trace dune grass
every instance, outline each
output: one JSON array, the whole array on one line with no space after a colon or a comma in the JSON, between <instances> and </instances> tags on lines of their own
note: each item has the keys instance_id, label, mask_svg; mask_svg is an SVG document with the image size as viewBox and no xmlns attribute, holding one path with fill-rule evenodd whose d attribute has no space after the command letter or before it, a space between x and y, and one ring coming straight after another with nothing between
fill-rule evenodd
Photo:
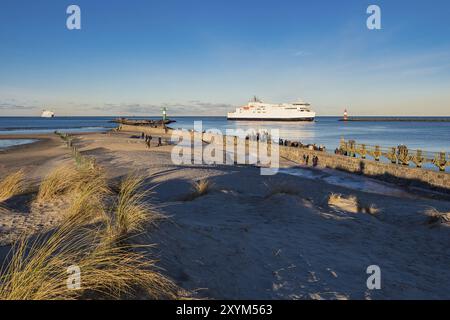
<instances>
[{"instance_id":1,"label":"dune grass","mask_svg":"<svg viewBox=\"0 0 450 320\"><path fill-rule=\"evenodd\" d=\"M335 205L339 204L342 198L342 194L330 193L328 197L328 204L331 205Z\"/></svg>"},{"instance_id":2,"label":"dune grass","mask_svg":"<svg viewBox=\"0 0 450 320\"><path fill-rule=\"evenodd\" d=\"M77 193L88 185L97 183L103 187L106 187L106 180L104 171L100 167L92 166L81 166L77 167L71 164L66 164L58 167L47 175L43 180L40 185L36 200L40 202L50 201L62 195Z\"/></svg>"},{"instance_id":3,"label":"dune grass","mask_svg":"<svg viewBox=\"0 0 450 320\"><path fill-rule=\"evenodd\" d=\"M0 300L53 300L82 299L118 299L127 298L176 299L178 287L157 271L154 260L148 255L148 246L130 244L129 237L134 233L143 231L146 224L162 216L144 201L147 194L143 189L143 179L132 175L122 181L118 195L110 191L103 170L95 166L73 166L65 165L54 170L43 180L38 193L37 201L52 201L62 194L70 197L70 207L62 213L63 219L59 226L42 234L22 237L14 246L7 263L0 269ZM69 278L68 267L75 266L80 270L81 289L72 289L66 284Z\"/></svg>"},{"instance_id":4,"label":"dune grass","mask_svg":"<svg viewBox=\"0 0 450 320\"><path fill-rule=\"evenodd\" d=\"M43 180L40 185L36 200L40 202L48 201L52 200L61 195L66 193L71 190L78 181L79 174L75 167L71 165L63 165L58 167L47 175Z\"/></svg>"},{"instance_id":5,"label":"dune grass","mask_svg":"<svg viewBox=\"0 0 450 320\"><path fill-rule=\"evenodd\" d=\"M78 217L78 219L83 219L84 223L90 223L101 220L106 222L107 218L106 206L105 202L110 193L105 181L102 179L94 178L91 182L83 184L83 188L79 188L73 191L71 195L70 207L66 211L64 214L64 219L69 219L73 217Z\"/></svg>"},{"instance_id":6,"label":"dune grass","mask_svg":"<svg viewBox=\"0 0 450 320\"><path fill-rule=\"evenodd\" d=\"M427 217L427 224L434 225L449 224L450 222L450 212L441 212L436 209L431 207L425 211L425 213Z\"/></svg>"},{"instance_id":7,"label":"dune grass","mask_svg":"<svg viewBox=\"0 0 450 320\"><path fill-rule=\"evenodd\" d=\"M86 225L84 217L76 216L70 216L62 225L46 234L35 238L22 238L14 248L14 253L10 261L2 270L0 281L0 300L59 300L82 299L113 299L137 297L157 299L164 298L172 299L176 297L176 286L169 280L156 271L155 262L143 253L137 246L129 245L118 246L104 240L108 238L103 224ZM68 270L72 265L80 269L80 289L74 289L68 286L69 277Z\"/></svg>"},{"instance_id":8,"label":"dune grass","mask_svg":"<svg viewBox=\"0 0 450 320\"><path fill-rule=\"evenodd\" d=\"M208 180L207 179L203 179L194 183L193 186L195 193L199 196L205 195L206 194L210 191L212 187L212 183Z\"/></svg>"},{"instance_id":9,"label":"dune grass","mask_svg":"<svg viewBox=\"0 0 450 320\"><path fill-rule=\"evenodd\" d=\"M266 198L269 198L275 195L281 194L290 195L298 195L298 193L297 189L293 186L285 182L268 182L270 183L265 183L265 185L268 189L268 194L267 192Z\"/></svg>"},{"instance_id":10,"label":"dune grass","mask_svg":"<svg viewBox=\"0 0 450 320\"><path fill-rule=\"evenodd\" d=\"M14 196L19 194L24 191L24 174L22 170L19 170L5 177L4 179L0 180L0 203L6 201Z\"/></svg>"},{"instance_id":11,"label":"dune grass","mask_svg":"<svg viewBox=\"0 0 450 320\"><path fill-rule=\"evenodd\" d=\"M184 198L184 201L192 201L198 198L207 194L212 190L213 186L213 185L209 180L205 179L201 179L201 180L193 182L192 185L191 189L191 193Z\"/></svg>"},{"instance_id":12,"label":"dune grass","mask_svg":"<svg viewBox=\"0 0 450 320\"><path fill-rule=\"evenodd\" d=\"M145 199L150 192L144 188L144 177L133 174L124 179L120 184L117 199L112 210L112 214L110 222L110 229L112 237L119 239L122 239L128 235L137 233L143 231L146 225L153 223L157 220L163 218L163 215L158 212L151 206L145 203Z\"/></svg>"},{"instance_id":13,"label":"dune grass","mask_svg":"<svg viewBox=\"0 0 450 320\"><path fill-rule=\"evenodd\" d=\"M370 204L362 202L358 197L352 195L345 197L340 194L331 193L328 197L328 205L334 207L350 212L355 213L365 213L370 215L374 215L378 214L381 210L374 204Z\"/></svg>"}]
</instances>

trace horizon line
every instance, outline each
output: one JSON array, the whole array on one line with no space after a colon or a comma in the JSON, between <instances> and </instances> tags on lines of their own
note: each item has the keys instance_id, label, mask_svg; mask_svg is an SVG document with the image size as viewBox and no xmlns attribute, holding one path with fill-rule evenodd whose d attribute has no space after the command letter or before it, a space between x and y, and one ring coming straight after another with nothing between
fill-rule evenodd
<instances>
[{"instance_id":1,"label":"horizon line","mask_svg":"<svg viewBox=\"0 0 450 320\"><path fill-rule=\"evenodd\" d=\"M119 118L136 117L162 117L162 114L154 115L151 114L147 115L115 115L66 115L56 116L52 119L58 118L69 117L115 117ZM349 118L356 117L397 117L401 118L414 117L428 118L439 117L450 117L450 113L449 115L360 115L357 114L349 116ZM228 117L225 115L207 115L201 114L187 115L181 114L183 115L172 115L172 117ZM32 117L41 118L41 116L35 115L8 115L4 116L0 116L0 118L9 118L13 117L20 118ZM319 115L315 118L322 117L339 117L343 118L343 115ZM168 118L170 119L170 115Z\"/></svg>"}]
</instances>

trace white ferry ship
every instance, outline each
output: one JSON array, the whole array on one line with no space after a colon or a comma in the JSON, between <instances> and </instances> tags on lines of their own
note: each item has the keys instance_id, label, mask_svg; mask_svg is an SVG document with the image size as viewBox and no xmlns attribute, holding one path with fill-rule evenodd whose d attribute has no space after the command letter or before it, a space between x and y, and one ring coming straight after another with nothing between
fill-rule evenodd
<instances>
[{"instance_id":1,"label":"white ferry ship","mask_svg":"<svg viewBox=\"0 0 450 320\"><path fill-rule=\"evenodd\" d=\"M41 115L42 118L53 118L55 117L55 113L51 111L47 110L43 110L42 114Z\"/></svg>"},{"instance_id":2,"label":"white ferry ship","mask_svg":"<svg viewBox=\"0 0 450 320\"><path fill-rule=\"evenodd\" d=\"M262 102L256 96L254 99L245 106L237 108L236 111L227 114L228 120L266 121L314 121L316 114L310 107L310 104L300 100L293 103L271 104Z\"/></svg>"}]
</instances>

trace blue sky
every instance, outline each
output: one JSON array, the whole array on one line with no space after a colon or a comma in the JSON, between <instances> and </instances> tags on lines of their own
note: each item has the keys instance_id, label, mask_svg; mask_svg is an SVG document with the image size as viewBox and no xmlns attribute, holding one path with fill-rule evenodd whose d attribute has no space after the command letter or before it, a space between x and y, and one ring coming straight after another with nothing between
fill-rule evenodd
<instances>
[{"instance_id":1,"label":"blue sky","mask_svg":"<svg viewBox=\"0 0 450 320\"><path fill-rule=\"evenodd\" d=\"M88 0L39 0L2 0L0 4L0 115L38 115L44 107L54 110L58 115L158 115L162 106L167 106L171 115L222 115L256 95L269 102L286 102L300 98L311 102L319 115L341 114L346 107L351 114L370 115L450 115L450 2L446 0L420 1L392 0L388 1L334 0L303 1L271 0ZM66 8L71 4L79 5L82 13L82 30L69 31L66 27ZM371 4L380 5L382 14L382 30L368 30L366 26L366 9Z\"/></svg>"}]
</instances>

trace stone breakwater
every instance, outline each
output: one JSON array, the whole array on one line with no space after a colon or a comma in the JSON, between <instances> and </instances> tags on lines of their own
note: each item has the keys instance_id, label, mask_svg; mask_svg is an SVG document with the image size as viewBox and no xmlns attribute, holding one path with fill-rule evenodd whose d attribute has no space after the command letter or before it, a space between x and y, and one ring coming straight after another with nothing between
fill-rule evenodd
<instances>
[{"instance_id":1,"label":"stone breakwater","mask_svg":"<svg viewBox=\"0 0 450 320\"><path fill-rule=\"evenodd\" d=\"M445 172L441 172L420 168L416 168L387 163L378 162L373 160L357 158L334 154L329 153L322 151L309 150L308 148L300 148L285 146L279 146L279 156L288 160L304 165L306 164L304 157L308 156L309 161L308 165L313 165L313 157L317 157L315 163L317 167L334 169L357 174L362 174L374 178L406 186L421 187L425 187L440 191L447 193L450 192L450 174ZM156 128L122 125L120 130L134 132L142 132L150 134L160 134L163 132L161 128ZM210 138L208 134L202 134L198 132L193 132L192 134L201 136L203 139Z\"/></svg>"},{"instance_id":2,"label":"stone breakwater","mask_svg":"<svg viewBox=\"0 0 450 320\"><path fill-rule=\"evenodd\" d=\"M306 155L310 159L309 164L313 164L311 160L313 156L318 156L317 167L335 169L352 173L364 174L364 175L390 182L398 183L411 186L429 187L433 189L442 190L447 192L450 191L450 174L448 173L429 170L421 168L415 168L386 163L377 162L372 160L348 157L340 155L331 154L324 152L307 150L309 149L280 146L280 156L291 161L301 164L305 164L304 158Z\"/></svg>"},{"instance_id":3,"label":"stone breakwater","mask_svg":"<svg viewBox=\"0 0 450 320\"><path fill-rule=\"evenodd\" d=\"M441 118L425 117L421 118L415 117L396 117L398 118L390 117L350 117L346 119L345 118L339 119L339 121L350 122L405 122L450 122L450 118Z\"/></svg>"}]
</instances>

